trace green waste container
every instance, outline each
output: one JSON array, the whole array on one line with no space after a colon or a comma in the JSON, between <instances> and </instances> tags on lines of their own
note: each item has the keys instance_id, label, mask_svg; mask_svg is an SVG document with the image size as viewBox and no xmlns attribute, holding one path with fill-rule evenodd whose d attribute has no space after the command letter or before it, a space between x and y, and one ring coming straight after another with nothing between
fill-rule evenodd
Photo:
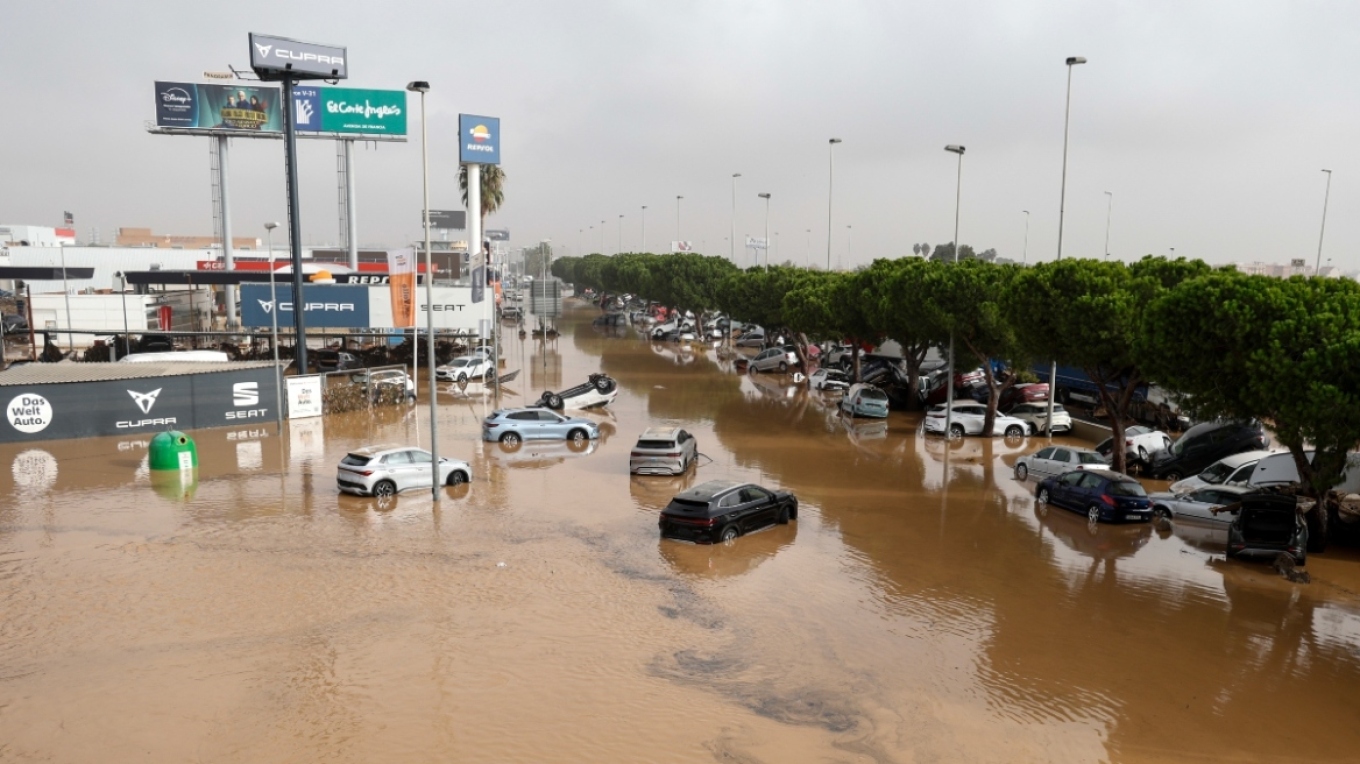
<instances>
[{"instance_id":1,"label":"green waste container","mask_svg":"<svg viewBox=\"0 0 1360 764\"><path fill-rule=\"evenodd\" d=\"M195 442L181 431L167 431L155 435L150 442L149 451L149 466L151 470L195 470L198 466L198 458Z\"/></svg>"}]
</instances>

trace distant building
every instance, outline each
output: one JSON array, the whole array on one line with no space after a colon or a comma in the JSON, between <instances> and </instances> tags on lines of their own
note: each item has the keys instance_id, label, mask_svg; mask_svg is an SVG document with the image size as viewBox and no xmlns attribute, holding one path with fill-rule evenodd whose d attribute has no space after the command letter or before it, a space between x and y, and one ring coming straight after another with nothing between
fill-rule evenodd
<instances>
[{"instance_id":1,"label":"distant building","mask_svg":"<svg viewBox=\"0 0 1360 764\"><path fill-rule=\"evenodd\" d=\"M220 242L217 236L185 236L154 234L150 228L125 228L117 228L115 247L187 249L205 249L218 247ZM232 237L232 249L249 250L259 249L261 243L260 239L247 237Z\"/></svg>"},{"instance_id":2,"label":"distant building","mask_svg":"<svg viewBox=\"0 0 1360 764\"><path fill-rule=\"evenodd\" d=\"M61 228L41 226L6 224L0 224L0 244L11 246L62 246L75 244L75 228Z\"/></svg>"},{"instance_id":3,"label":"distant building","mask_svg":"<svg viewBox=\"0 0 1360 764\"><path fill-rule=\"evenodd\" d=\"M1289 264L1269 263L1258 261L1234 264L1235 268L1240 272L1250 275L1268 276L1278 278L1287 278L1298 275L1305 276L1314 275L1314 268L1303 259L1293 259ZM1318 275L1331 278L1340 278L1343 274L1339 268L1329 265L1321 268Z\"/></svg>"}]
</instances>

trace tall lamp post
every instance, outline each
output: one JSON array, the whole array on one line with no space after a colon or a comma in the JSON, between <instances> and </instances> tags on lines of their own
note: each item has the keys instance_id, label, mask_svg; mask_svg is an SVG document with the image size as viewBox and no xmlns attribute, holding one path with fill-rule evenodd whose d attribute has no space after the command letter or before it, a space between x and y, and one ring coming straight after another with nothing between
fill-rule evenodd
<instances>
[{"instance_id":1,"label":"tall lamp post","mask_svg":"<svg viewBox=\"0 0 1360 764\"><path fill-rule=\"evenodd\" d=\"M731 236L729 240L729 258L734 265L735 263L735 227L736 205L736 179L741 177L741 173L732 173L732 205L731 228Z\"/></svg>"},{"instance_id":2,"label":"tall lamp post","mask_svg":"<svg viewBox=\"0 0 1360 764\"><path fill-rule=\"evenodd\" d=\"M764 192L757 195L766 201L765 228L765 267L769 267L769 249L770 245L769 222L769 216L771 193Z\"/></svg>"},{"instance_id":3,"label":"tall lamp post","mask_svg":"<svg viewBox=\"0 0 1360 764\"><path fill-rule=\"evenodd\" d=\"M1057 261L1062 259L1063 234L1065 211L1065 195L1070 113L1070 100L1072 68L1076 65L1086 64L1087 59L1083 57L1068 57L1066 61L1067 71L1067 85L1065 106L1064 129L1059 228L1057 243ZM1049 391L1045 421L1048 436L1051 441L1053 433L1052 423L1054 414L1054 401L1057 393L1056 368L1056 359L1053 359L1050 366Z\"/></svg>"},{"instance_id":4,"label":"tall lamp post","mask_svg":"<svg viewBox=\"0 0 1360 764\"><path fill-rule=\"evenodd\" d=\"M853 257L852 248L852 226L847 224L847 249L846 262L842 264L842 270L851 263Z\"/></svg>"},{"instance_id":5,"label":"tall lamp post","mask_svg":"<svg viewBox=\"0 0 1360 764\"><path fill-rule=\"evenodd\" d=\"M1321 171L1327 174L1326 190L1324 198L1324 204L1320 234L1317 261L1315 268L1315 276L1320 275L1320 265L1323 246L1323 238L1325 234L1325 224L1330 188L1330 182L1332 175L1332 171L1328 169L1324 169Z\"/></svg>"},{"instance_id":6,"label":"tall lamp post","mask_svg":"<svg viewBox=\"0 0 1360 764\"><path fill-rule=\"evenodd\" d=\"M1025 216L1025 228L1024 241L1022 253L1022 263L1027 264L1027 245L1030 217L1030 210L1021 210Z\"/></svg>"},{"instance_id":7,"label":"tall lamp post","mask_svg":"<svg viewBox=\"0 0 1360 764\"><path fill-rule=\"evenodd\" d=\"M601 244L600 253L603 254L605 253L605 228L607 221L603 220L601 222Z\"/></svg>"},{"instance_id":8,"label":"tall lamp post","mask_svg":"<svg viewBox=\"0 0 1360 764\"><path fill-rule=\"evenodd\" d=\"M834 146L842 142L840 138L829 138L829 171L828 194L828 226L827 249L827 271L831 270L832 217L834 190Z\"/></svg>"},{"instance_id":9,"label":"tall lamp post","mask_svg":"<svg viewBox=\"0 0 1360 764\"><path fill-rule=\"evenodd\" d=\"M622 254L622 230L624 215L620 213L619 217L618 234L618 247L615 254Z\"/></svg>"},{"instance_id":10,"label":"tall lamp post","mask_svg":"<svg viewBox=\"0 0 1360 764\"><path fill-rule=\"evenodd\" d=\"M954 398L955 353L954 333L951 328L949 339L948 356L945 429L944 433L946 440L952 437L952 409ZM946 152L958 154L958 168L956 188L956 210L954 232L953 262L957 264L960 247L959 238L959 229L961 198L961 180L962 158L966 150L964 146L951 144L945 147Z\"/></svg>"},{"instance_id":11,"label":"tall lamp post","mask_svg":"<svg viewBox=\"0 0 1360 764\"><path fill-rule=\"evenodd\" d=\"M406 86L408 91L420 93L421 106L422 169L423 183L423 224L424 228L427 337L427 358L430 411L432 498L437 505L440 499L437 411L433 284L435 272L432 266L431 247L431 229L429 213L429 190L427 125L425 97L431 86L425 81L413 81ZM469 171L468 176L469 186L480 181L479 175ZM469 214L476 215L477 210L469 210ZM469 242L471 246L478 242Z\"/></svg>"},{"instance_id":12,"label":"tall lamp post","mask_svg":"<svg viewBox=\"0 0 1360 764\"><path fill-rule=\"evenodd\" d=\"M275 366L277 421L280 433L282 425L282 414L284 402L282 397L281 386L282 371L279 367L280 363L278 341L278 307L275 276L275 264L274 251L272 245L272 233L280 225L277 221L264 224L267 234L267 238L270 278L272 347Z\"/></svg>"},{"instance_id":13,"label":"tall lamp post","mask_svg":"<svg viewBox=\"0 0 1360 764\"><path fill-rule=\"evenodd\" d=\"M645 205L641 205L641 219L640 252L646 252L645 237L645 213L647 206Z\"/></svg>"},{"instance_id":14,"label":"tall lamp post","mask_svg":"<svg viewBox=\"0 0 1360 764\"><path fill-rule=\"evenodd\" d=\"M1112 192L1106 191L1104 192L1107 197L1107 227L1105 239L1105 258L1108 259L1110 254L1109 244L1110 232L1110 226L1112 211Z\"/></svg>"},{"instance_id":15,"label":"tall lamp post","mask_svg":"<svg viewBox=\"0 0 1360 764\"><path fill-rule=\"evenodd\" d=\"M676 241L680 242L680 204L683 197L682 195L676 195Z\"/></svg>"}]
</instances>

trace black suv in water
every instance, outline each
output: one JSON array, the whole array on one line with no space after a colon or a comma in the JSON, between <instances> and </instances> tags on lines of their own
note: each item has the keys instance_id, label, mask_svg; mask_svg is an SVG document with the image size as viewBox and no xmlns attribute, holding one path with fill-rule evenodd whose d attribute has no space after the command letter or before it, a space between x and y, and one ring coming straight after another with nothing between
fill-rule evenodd
<instances>
[{"instance_id":1,"label":"black suv in water","mask_svg":"<svg viewBox=\"0 0 1360 764\"><path fill-rule=\"evenodd\" d=\"M698 543L729 542L737 537L776 524L785 524L797 518L798 502L794 495L786 491L773 491L754 484L718 480L707 482L677 495L661 513L659 523L662 537Z\"/></svg>"},{"instance_id":2,"label":"black suv in water","mask_svg":"<svg viewBox=\"0 0 1360 764\"><path fill-rule=\"evenodd\" d=\"M1195 475L1213 463L1227 456L1245 451L1265 449L1270 443L1260 422L1254 421L1219 421L1202 423L1189 429L1167 449L1153 453L1147 473L1151 478L1176 481L1190 475Z\"/></svg>"}]
</instances>

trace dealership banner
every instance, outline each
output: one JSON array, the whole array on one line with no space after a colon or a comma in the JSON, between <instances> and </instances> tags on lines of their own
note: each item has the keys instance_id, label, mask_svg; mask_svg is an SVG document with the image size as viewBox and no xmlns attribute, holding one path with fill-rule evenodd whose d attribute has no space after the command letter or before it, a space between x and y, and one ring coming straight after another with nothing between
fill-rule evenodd
<instances>
[{"instance_id":1,"label":"dealership banner","mask_svg":"<svg viewBox=\"0 0 1360 764\"><path fill-rule=\"evenodd\" d=\"M307 327L324 328L364 328L372 326L370 320L369 287L308 284L303 287L304 314ZM271 315L276 307L268 284L242 284L240 290L241 324L250 327L265 327L273 325ZM291 285L278 287L277 317L280 326L292 326L294 309Z\"/></svg>"},{"instance_id":2,"label":"dealership banner","mask_svg":"<svg viewBox=\"0 0 1360 764\"><path fill-rule=\"evenodd\" d=\"M0 443L122 435L153 435L168 429L191 430L207 427L254 424L273 421L278 415L274 367L255 366L203 373L83 382L17 384L0 388L0 396L5 402L5 424L0 426Z\"/></svg>"},{"instance_id":3,"label":"dealership banner","mask_svg":"<svg viewBox=\"0 0 1360 764\"><path fill-rule=\"evenodd\" d=\"M392 328L407 328L415 326L416 303L415 298L416 276L415 256L412 248L387 251L389 275L389 285L393 319Z\"/></svg>"},{"instance_id":4,"label":"dealership banner","mask_svg":"<svg viewBox=\"0 0 1360 764\"><path fill-rule=\"evenodd\" d=\"M672 241L671 252L674 253L690 253L694 251L693 246L691 241Z\"/></svg>"},{"instance_id":5,"label":"dealership banner","mask_svg":"<svg viewBox=\"0 0 1360 764\"><path fill-rule=\"evenodd\" d=\"M303 132L405 136L407 132L406 92L401 90L381 90L304 86L296 86L294 90L294 105L298 131Z\"/></svg>"},{"instance_id":6,"label":"dealership banner","mask_svg":"<svg viewBox=\"0 0 1360 764\"><path fill-rule=\"evenodd\" d=\"M222 85L156 81L155 88L157 126L187 129L281 133L283 127L281 104L281 93L278 88L255 85Z\"/></svg>"}]
</instances>

